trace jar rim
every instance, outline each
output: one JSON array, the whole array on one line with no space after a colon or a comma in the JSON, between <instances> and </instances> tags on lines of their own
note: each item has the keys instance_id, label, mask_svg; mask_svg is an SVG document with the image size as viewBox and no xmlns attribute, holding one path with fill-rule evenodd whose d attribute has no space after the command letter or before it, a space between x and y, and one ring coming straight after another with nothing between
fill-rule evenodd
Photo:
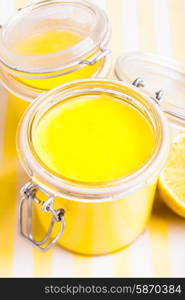
<instances>
[{"instance_id":1,"label":"jar rim","mask_svg":"<svg viewBox=\"0 0 185 300\"><path fill-rule=\"evenodd\" d=\"M113 80L101 79L85 79L81 80L75 81L60 86L48 92L43 94L32 103L24 115L20 124L18 133L17 144L18 153L26 171L32 180L50 192L57 194L70 200L84 202L107 201L120 198L153 182L154 182L165 164L169 151L170 144L168 128L166 119L159 107L152 99L137 88L130 84ZM81 183L59 177L46 169L36 158L30 142L31 128L35 120L36 113L42 116L43 110L47 108L47 105L55 105L58 97L66 99L69 94L69 91L81 91L85 88L91 91L94 85L100 92L102 86L105 93L111 90L113 92L122 95L124 100L126 95L123 91L127 91L128 100L141 101L144 108L150 115L155 123L156 135L157 136L155 148L149 160L141 167L131 174L128 175L110 182L98 183Z\"/></svg>"},{"instance_id":2,"label":"jar rim","mask_svg":"<svg viewBox=\"0 0 185 300\"><path fill-rule=\"evenodd\" d=\"M95 52L99 53L103 49L105 49L110 39L111 33L110 23L106 14L101 8L85 0L80 0L76 1L72 0L46 0L39 2L30 4L17 12L0 30L0 63L9 70L10 73L17 72L29 75L30 74L41 74L55 72L81 64L88 56ZM41 55L29 55L29 60L27 55L18 54L5 46L4 39L9 28L15 28L16 24L28 16L35 13L37 10L42 12L45 9L57 6L61 7L61 9L72 8L77 8L86 11L86 13L92 13L94 18L93 27L89 35L69 48L57 52ZM49 67L47 66L49 61Z\"/></svg>"},{"instance_id":3,"label":"jar rim","mask_svg":"<svg viewBox=\"0 0 185 300\"><path fill-rule=\"evenodd\" d=\"M26 85L13 76L11 76L11 84L10 82L10 78L9 74L5 72L0 67L0 80L2 84L9 92L22 99L28 102L31 102L37 98L42 93L47 92L47 90L41 90L37 88L30 87ZM103 62L101 68L95 72L91 78L105 78L110 71L112 64L112 56L110 53L108 56L107 54L103 60Z\"/></svg>"}]
</instances>

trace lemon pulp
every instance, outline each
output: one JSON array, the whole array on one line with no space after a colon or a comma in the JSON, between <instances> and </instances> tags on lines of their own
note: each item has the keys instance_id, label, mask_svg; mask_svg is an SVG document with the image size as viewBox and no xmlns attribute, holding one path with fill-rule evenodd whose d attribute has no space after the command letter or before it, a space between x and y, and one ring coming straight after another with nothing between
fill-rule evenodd
<instances>
[{"instance_id":1,"label":"lemon pulp","mask_svg":"<svg viewBox=\"0 0 185 300\"><path fill-rule=\"evenodd\" d=\"M161 197L168 206L175 212L181 216L185 218L185 134L181 134L174 138L169 159L167 164L160 176L159 183L159 192Z\"/></svg>"},{"instance_id":2,"label":"lemon pulp","mask_svg":"<svg viewBox=\"0 0 185 300\"><path fill-rule=\"evenodd\" d=\"M151 156L154 146L154 133L151 124L142 113L132 106L125 102L107 94L100 95L86 95L75 97L62 102L49 110L41 119L32 135L33 145L38 156L43 163L52 171L58 175L72 180L86 182L99 182L110 181L130 174L142 166Z\"/></svg>"}]
</instances>

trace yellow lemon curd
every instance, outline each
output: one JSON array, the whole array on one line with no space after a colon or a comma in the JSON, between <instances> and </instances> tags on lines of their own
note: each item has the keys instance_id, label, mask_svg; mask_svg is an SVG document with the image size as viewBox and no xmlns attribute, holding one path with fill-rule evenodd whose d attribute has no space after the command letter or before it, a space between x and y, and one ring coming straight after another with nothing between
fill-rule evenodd
<instances>
[{"instance_id":1,"label":"yellow lemon curd","mask_svg":"<svg viewBox=\"0 0 185 300\"><path fill-rule=\"evenodd\" d=\"M72 98L59 104L46 113L39 123L33 137L33 143L37 154L48 168L58 175L75 181L90 182L97 182L112 181L135 171L142 166L151 155L154 145L154 137L151 125L140 112L131 106L124 102L106 94L100 95L86 95Z\"/></svg>"},{"instance_id":2,"label":"yellow lemon curd","mask_svg":"<svg viewBox=\"0 0 185 300\"><path fill-rule=\"evenodd\" d=\"M108 94L83 95L70 98L57 104L48 110L41 119L32 133L33 146L41 162L54 174L74 181L83 182L87 184L115 180L121 177L126 176L140 168L150 157L154 148L154 133L151 125L144 115L135 108L127 103ZM99 201L93 202L70 201L63 198L57 197L54 202L54 209L64 208L65 212L65 230L58 244L72 251L89 255L99 255L115 251L129 244L143 231L148 221L151 212L156 186L156 181L147 186L122 198L104 202ZM42 239L49 226L51 218L50 214L44 214L36 204L35 213L34 234L38 240ZM53 232L53 239L58 233L58 222Z\"/></svg>"},{"instance_id":3,"label":"yellow lemon curd","mask_svg":"<svg viewBox=\"0 0 185 300\"><path fill-rule=\"evenodd\" d=\"M20 43L16 45L16 52L23 55L29 55L27 56L37 55L41 55L53 53L64 50L74 45L79 42L82 38L83 37L79 34L68 31L48 31L40 33L29 36Z\"/></svg>"},{"instance_id":4,"label":"yellow lemon curd","mask_svg":"<svg viewBox=\"0 0 185 300\"><path fill-rule=\"evenodd\" d=\"M38 63L39 61L39 57L45 55L51 55L61 51L66 50L76 45L85 38L80 34L75 32L66 31L53 30L35 34L27 37L23 39L17 43L14 49L16 53L29 57L30 56L38 56ZM30 87L35 88L42 90L48 90L53 88L60 84L65 83L69 81L91 77L96 74L97 71L100 70L103 64L103 59L91 66L86 65L79 69L80 70L73 71L69 68L65 70L68 74L62 76L59 71L52 74L57 76L52 78L38 79L29 79L21 77L17 77L18 80ZM48 56L48 60L50 59Z\"/></svg>"}]
</instances>

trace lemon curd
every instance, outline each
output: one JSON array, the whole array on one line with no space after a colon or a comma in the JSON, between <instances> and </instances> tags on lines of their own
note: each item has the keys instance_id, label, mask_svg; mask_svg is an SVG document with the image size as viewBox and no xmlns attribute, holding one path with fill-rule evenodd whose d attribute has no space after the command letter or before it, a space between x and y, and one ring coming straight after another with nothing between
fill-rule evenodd
<instances>
[{"instance_id":1,"label":"lemon curd","mask_svg":"<svg viewBox=\"0 0 185 300\"><path fill-rule=\"evenodd\" d=\"M32 135L34 149L42 162L48 168L57 176L66 178L70 180L84 182L102 182L115 180L123 176L127 176L141 167L150 157L154 148L154 133L151 125L144 115L131 105L108 94L103 94L99 95L86 95L76 96L61 102L45 113L39 122Z\"/></svg>"},{"instance_id":2,"label":"lemon curd","mask_svg":"<svg viewBox=\"0 0 185 300\"><path fill-rule=\"evenodd\" d=\"M53 53L64 50L70 47L79 42L83 38L80 34L68 31L57 31L51 30L53 31L48 31L36 34L26 37L26 39L23 39L20 43L16 45L16 49L15 49L18 54L30 56L35 55L41 55Z\"/></svg>"},{"instance_id":3,"label":"lemon curd","mask_svg":"<svg viewBox=\"0 0 185 300\"><path fill-rule=\"evenodd\" d=\"M19 41L15 46L15 52L21 55L27 56L28 58L32 56L38 56L38 63L39 61L39 57L46 55L54 55L62 51L66 51L72 47L78 44L85 38L83 35L76 32L68 31L53 30L51 31L47 31L29 36ZM32 78L32 79L24 77L18 77L17 79L30 87L35 88L42 90L48 90L53 88L63 83L77 79L89 78L93 76L100 70L103 65L103 59L102 59L93 65L81 65L78 70L73 70L69 68L65 70L67 74L61 75L60 72L53 73L53 77L46 78L42 79L40 78L36 79ZM48 56L48 60L51 58Z\"/></svg>"}]
</instances>

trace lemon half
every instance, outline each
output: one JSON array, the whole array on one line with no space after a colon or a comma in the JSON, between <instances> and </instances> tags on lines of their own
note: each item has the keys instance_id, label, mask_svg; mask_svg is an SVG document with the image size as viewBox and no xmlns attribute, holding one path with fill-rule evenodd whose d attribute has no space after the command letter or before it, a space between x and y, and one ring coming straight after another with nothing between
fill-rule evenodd
<instances>
[{"instance_id":1,"label":"lemon half","mask_svg":"<svg viewBox=\"0 0 185 300\"><path fill-rule=\"evenodd\" d=\"M185 133L180 134L174 138L170 155L167 164L161 174L159 178L158 188L159 190L159 194L161 198L167 205L171 209L180 216L185 218Z\"/></svg>"}]
</instances>

